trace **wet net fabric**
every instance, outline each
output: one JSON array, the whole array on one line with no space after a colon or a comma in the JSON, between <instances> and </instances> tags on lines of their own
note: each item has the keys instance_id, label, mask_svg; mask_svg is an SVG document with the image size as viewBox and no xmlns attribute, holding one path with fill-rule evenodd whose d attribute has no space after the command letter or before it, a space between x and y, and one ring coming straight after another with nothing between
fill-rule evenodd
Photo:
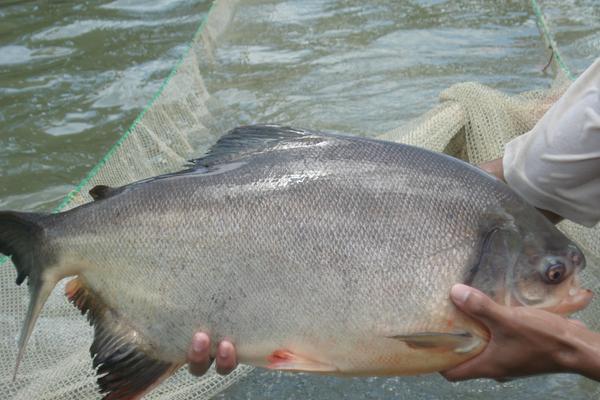
<instances>
[{"instance_id":1,"label":"wet net fabric","mask_svg":"<svg viewBox=\"0 0 600 400\"><path fill-rule=\"evenodd\" d=\"M203 66L210 62L219 37L229 26L235 12L235 1L217 1L195 38L188 52L150 107L142 113L130 131L114 146L100 163L59 208L64 210L91 201L88 191L97 184L117 186L148 177L178 170L191 158L200 154L229 127L229 121L214 116L222 112L221 105L212 98L203 79ZM41 314L21 365L16 381L12 381L18 336L28 303L28 291L13 284L16 274L9 261L5 261L0 267L0 399L99 399L89 354L93 330L64 296L64 282L56 288ZM449 154L476 163L500 157L505 143L530 129L568 86L570 81L559 72L553 86L549 89L510 96L478 83L463 83L452 86L440 94L438 106L409 124L386 132L368 132L370 136L424 147ZM210 398L247 374L253 368L241 365L229 376L221 377L212 370L203 378L191 377L184 368L151 392L146 399L195 399ZM600 294L600 228L589 229L564 221L559 227L582 246L588 259L584 285ZM580 316L593 330L600 331L600 302L595 301ZM466 385L456 387L455 394L473 391Z\"/></svg>"}]
</instances>

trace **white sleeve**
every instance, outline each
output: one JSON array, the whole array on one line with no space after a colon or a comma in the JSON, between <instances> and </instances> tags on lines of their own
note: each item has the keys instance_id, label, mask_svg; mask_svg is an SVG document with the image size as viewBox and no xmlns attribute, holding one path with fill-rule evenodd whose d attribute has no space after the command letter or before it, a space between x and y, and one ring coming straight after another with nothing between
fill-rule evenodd
<instances>
[{"instance_id":1,"label":"white sleeve","mask_svg":"<svg viewBox=\"0 0 600 400\"><path fill-rule=\"evenodd\" d=\"M534 206L551 211L575 222L590 227L600 221L600 59L597 59L567 90L559 100L548 110L531 131L513 140L506 145L503 163L505 179L512 188Z\"/></svg>"}]
</instances>

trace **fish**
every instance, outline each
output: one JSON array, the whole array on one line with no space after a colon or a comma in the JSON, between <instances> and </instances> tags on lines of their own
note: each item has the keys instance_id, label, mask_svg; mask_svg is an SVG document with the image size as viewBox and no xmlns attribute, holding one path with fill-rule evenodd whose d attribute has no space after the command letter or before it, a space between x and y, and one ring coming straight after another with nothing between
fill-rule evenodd
<instances>
[{"instance_id":1,"label":"fish","mask_svg":"<svg viewBox=\"0 0 600 400\"><path fill-rule=\"evenodd\" d=\"M586 263L580 248L505 184L472 165L452 157L413 146L353 136L317 132L274 125L237 127L219 139L203 157L193 160L180 171L138 181L121 187L96 186L89 192L94 201L58 214L0 211L0 252L11 257L17 271L16 284L28 281L30 303L20 337L16 371L40 311L57 283L67 277L66 296L88 319L95 329L90 351L100 393L108 400L138 399L185 364L190 339L198 329L209 333L213 345L224 339L234 342L239 362L270 369L344 376L416 375L446 370L481 353L491 337L485 327L458 310L448 298L453 283L465 283L481 290L501 305L534 307L565 315L586 307L593 293L581 287L579 275Z\"/></svg>"}]
</instances>

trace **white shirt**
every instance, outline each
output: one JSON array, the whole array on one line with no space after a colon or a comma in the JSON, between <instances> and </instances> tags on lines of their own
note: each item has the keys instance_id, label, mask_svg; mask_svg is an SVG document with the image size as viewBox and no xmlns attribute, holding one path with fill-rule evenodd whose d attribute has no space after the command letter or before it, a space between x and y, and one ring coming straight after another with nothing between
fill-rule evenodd
<instances>
[{"instance_id":1,"label":"white shirt","mask_svg":"<svg viewBox=\"0 0 600 400\"><path fill-rule=\"evenodd\" d=\"M507 182L512 188L534 206L551 211L575 222L590 227L594 226L600 219L600 59L597 59L567 90L559 100L548 110L531 131L513 140L506 145L503 160L504 175Z\"/></svg>"}]
</instances>

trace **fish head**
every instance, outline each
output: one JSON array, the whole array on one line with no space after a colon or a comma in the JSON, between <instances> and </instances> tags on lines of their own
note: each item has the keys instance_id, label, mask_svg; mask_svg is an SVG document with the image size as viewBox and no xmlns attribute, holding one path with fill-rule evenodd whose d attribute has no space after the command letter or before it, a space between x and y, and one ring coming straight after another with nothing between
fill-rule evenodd
<instances>
[{"instance_id":1,"label":"fish head","mask_svg":"<svg viewBox=\"0 0 600 400\"><path fill-rule=\"evenodd\" d=\"M497 223L484 230L480 255L466 282L486 293L497 302L509 306L531 306L562 315L567 315L585 308L592 299L592 292L581 287L580 274L586 265L586 259L580 248L537 211L530 209L530 214L517 218L511 218L509 222Z\"/></svg>"},{"instance_id":2,"label":"fish head","mask_svg":"<svg viewBox=\"0 0 600 400\"><path fill-rule=\"evenodd\" d=\"M509 305L533 306L562 315L567 315L585 308L590 303L593 293L589 290L581 287L580 275L586 264L585 256L579 247L565 236L550 223L544 231L530 232L524 235L522 247L515 264L507 277L506 286L510 293L504 301Z\"/></svg>"}]
</instances>

